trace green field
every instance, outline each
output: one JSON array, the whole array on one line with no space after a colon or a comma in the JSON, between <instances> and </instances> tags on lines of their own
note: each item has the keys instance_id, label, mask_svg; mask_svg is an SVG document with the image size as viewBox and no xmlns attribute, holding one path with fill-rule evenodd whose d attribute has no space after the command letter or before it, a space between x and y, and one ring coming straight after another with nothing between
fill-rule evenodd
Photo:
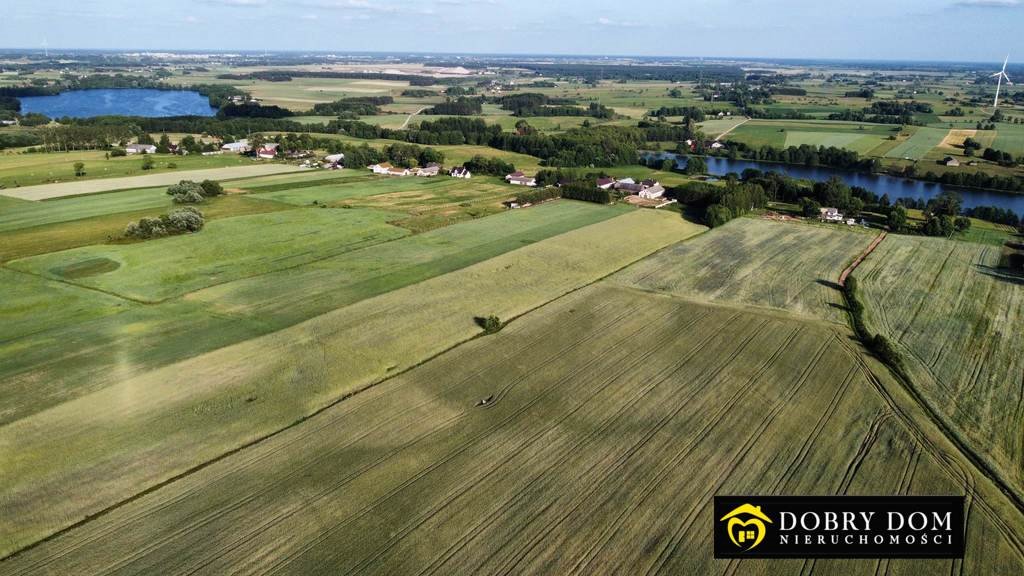
<instances>
[{"instance_id":1,"label":"green field","mask_svg":"<svg viewBox=\"0 0 1024 576\"><path fill-rule=\"evenodd\" d=\"M383 211L303 209L236 217L210 222L200 234L189 234L125 245L89 246L15 261L8 264L14 269L91 288L141 302L156 302L206 287L283 269L291 268L404 236L407 232L386 222L394 216ZM106 266L101 270L79 270L83 263Z\"/></svg>"},{"instance_id":2,"label":"green field","mask_svg":"<svg viewBox=\"0 0 1024 576\"><path fill-rule=\"evenodd\" d=\"M884 155L886 158L919 160L923 158L934 148L940 144L949 132L949 129L943 128L918 127L910 138L890 150Z\"/></svg>"},{"instance_id":3,"label":"green field","mask_svg":"<svg viewBox=\"0 0 1024 576\"><path fill-rule=\"evenodd\" d=\"M999 124L997 127L996 137L992 145L995 148L1002 151L1009 152L1015 156L1024 155L1024 125L1019 125Z\"/></svg>"},{"instance_id":4,"label":"green field","mask_svg":"<svg viewBox=\"0 0 1024 576\"><path fill-rule=\"evenodd\" d=\"M24 544L68 524L70 519L104 507L176 473L284 425L340 397L419 362L477 334L473 316L491 314L510 319L607 274L663 246L699 231L671 213L631 210L621 216L528 246L512 235L505 254L395 291L402 280L430 278L430 270L418 269L387 275L379 283L353 287L354 302L295 326L256 338L274 325L272 319L255 312L251 319L214 312L202 315L199 301L168 302L161 311L147 307L102 318L96 322L33 334L7 347L16 357L3 357L7 425L0 432L0 458L9 464L0 483L6 517L19 519L0 528L1 552ZM31 351L54 338L66 342L59 357L44 361ZM522 218L574 208L578 203L565 202L514 213ZM302 285L288 277L291 298L299 305L304 301ZM602 219L622 212L583 204ZM41 506L47 495L61 494L61 502ZM112 465L120 471L115 477L104 472ZM555 231L549 228L532 233L549 236ZM188 374L187 385L174 375ZM444 273L443 261L434 267Z\"/></svg>"},{"instance_id":5,"label":"green field","mask_svg":"<svg viewBox=\"0 0 1024 576\"><path fill-rule=\"evenodd\" d=\"M144 172L141 168L143 160L140 156L119 157L106 159L104 151L75 151L66 153L0 154L0 189L51 183L65 183L126 176L138 176L165 172L252 165L252 160L238 155L188 156L156 155L151 157L156 161L154 170ZM85 177L74 176L74 163L80 161L85 164ZM176 168L168 168L169 163L175 164Z\"/></svg>"},{"instance_id":6,"label":"green field","mask_svg":"<svg viewBox=\"0 0 1024 576\"><path fill-rule=\"evenodd\" d=\"M1024 371L1024 341L1016 334L1024 315L1024 285L1019 277L1009 276L998 268L1001 247L931 238L889 236L856 272L864 295L868 327L892 338L903 352L911 377L925 398L976 451L991 462L1020 493L1024 493L1024 470L1020 464L1024 456L1024 389L1021 382Z\"/></svg>"},{"instance_id":7,"label":"green field","mask_svg":"<svg viewBox=\"0 0 1024 576\"><path fill-rule=\"evenodd\" d=\"M719 493L941 494L972 489L966 560L929 561L935 572L1016 573L1023 567L1018 520L1008 526L989 486L980 483L934 431L918 424L885 370L850 344L842 329L733 307L712 306L602 283L570 294L516 321L498 335L479 338L335 406L254 447L241 451L17 556L5 567L17 573L96 573L114 565L127 573L217 573L236 570L313 574L625 573L672 574L799 572L803 560L718 562L709 556L712 495ZM879 563L819 559L814 568L824 573L876 575ZM896 559L885 563L892 573L913 573L922 563ZM494 398L487 408L477 406L481 398Z\"/></svg>"}]
</instances>

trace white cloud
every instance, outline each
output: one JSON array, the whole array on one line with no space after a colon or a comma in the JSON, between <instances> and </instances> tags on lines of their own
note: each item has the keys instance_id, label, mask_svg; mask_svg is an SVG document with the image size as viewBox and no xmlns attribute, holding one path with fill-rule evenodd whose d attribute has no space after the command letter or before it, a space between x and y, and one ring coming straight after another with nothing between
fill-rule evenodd
<instances>
[{"instance_id":1,"label":"white cloud","mask_svg":"<svg viewBox=\"0 0 1024 576\"><path fill-rule=\"evenodd\" d=\"M1021 0L960 0L954 3L954 6L972 8L1015 8L1023 6Z\"/></svg>"}]
</instances>

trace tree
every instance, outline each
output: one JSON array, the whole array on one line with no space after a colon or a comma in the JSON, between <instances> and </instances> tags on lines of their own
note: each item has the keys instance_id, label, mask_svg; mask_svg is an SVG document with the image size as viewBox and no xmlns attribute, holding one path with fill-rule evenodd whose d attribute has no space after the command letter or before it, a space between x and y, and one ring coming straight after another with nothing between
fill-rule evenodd
<instances>
[{"instance_id":1,"label":"tree","mask_svg":"<svg viewBox=\"0 0 1024 576\"><path fill-rule=\"evenodd\" d=\"M205 196L203 187L198 183L188 180L183 180L176 184L168 187L166 193L172 196L175 203L182 204L194 204L203 202Z\"/></svg>"},{"instance_id":2,"label":"tree","mask_svg":"<svg viewBox=\"0 0 1024 576\"><path fill-rule=\"evenodd\" d=\"M960 214L963 200L961 195L957 192L950 190L946 190L929 202L928 213L935 215L942 215L954 217Z\"/></svg>"},{"instance_id":3,"label":"tree","mask_svg":"<svg viewBox=\"0 0 1024 576\"><path fill-rule=\"evenodd\" d=\"M733 216L730 210L726 207L720 204L709 205L706 211L704 220L706 225L710 228L714 228L723 225L732 219Z\"/></svg>"},{"instance_id":4,"label":"tree","mask_svg":"<svg viewBox=\"0 0 1024 576\"><path fill-rule=\"evenodd\" d=\"M687 159L686 166L684 172L689 175L707 174L707 163L703 157L696 156L692 156Z\"/></svg>"},{"instance_id":5,"label":"tree","mask_svg":"<svg viewBox=\"0 0 1024 576\"><path fill-rule=\"evenodd\" d=\"M166 133L165 133L161 135L161 136L157 145L157 152L162 154L166 154L170 152L171 141Z\"/></svg>"},{"instance_id":6,"label":"tree","mask_svg":"<svg viewBox=\"0 0 1024 576\"><path fill-rule=\"evenodd\" d=\"M894 232L901 232L905 230L907 221L907 210L902 206L897 204L890 208L887 219L887 223L890 230Z\"/></svg>"},{"instance_id":7,"label":"tree","mask_svg":"<svg viewBox=\"0 0 1024 576\"><path fill-rule=\"evenodd\" d=\"M86 175L84 163L79 161L74 163L74 173L76 177L80 177Z\"/></svg>"},{"instance_id":8,"label":"tree","mask_svg":"<svg viewBox=\"0 0 1024 576\"><path fill-rule=\"evenodd\" d=\"M141 169L147 171L153 169L155 165L155 162L151 156L145 155L142 162Z\"/></svg>"},{"instance_id":9,"label":"tree","mask_svg":"<svg viewBox=\"0 0 1024 576\"><path fill-rule=\"evenodd\" d=\"M820 217L821 213L821 205L814 199L807 197L801 197L799 200L799 204L801 208L801 212L804 216L809 218L814 217Z\"/></svg>"},{"instance_id":10,"label":"tree","mask_svg":"<svg viewBox=\"0 0 1024 576\"><path fill-rule=\"evenodd\" d=\"M674 171L676 167L676 160L673 158L667 158L662 161L660 167L660 171L670 172Z\"/></svg>"},{"instance_id":11,"label":"tree","mask_svg":"<svg viewBox=\"0 0 1024 576\"><path fill-rule=\"evenodd\" d=\"M204 180L199 184L201 188L203 196L210 197L218 196L224 194L223 186L218 182L210 180Z\"/></svg>"}]
</instances>

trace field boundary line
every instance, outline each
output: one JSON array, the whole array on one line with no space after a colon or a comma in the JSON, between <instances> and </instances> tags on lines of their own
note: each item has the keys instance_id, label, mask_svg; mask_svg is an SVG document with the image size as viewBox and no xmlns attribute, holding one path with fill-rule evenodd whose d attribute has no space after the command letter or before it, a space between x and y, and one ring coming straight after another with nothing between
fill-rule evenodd
<instances>
[{"instance_id":1,"label":"field boundary line","mask_svg":"<svg viewBox=\"0 0 1024 576\"><path fill-rule=\"evenodd\" d=\"M468 343L489 335L485 331L480 331L406 368L343 394L311 412L280 428L253 439L212 458L162 480L102 509L92 513L69 525L0 557L0 568L5 562L110 514L159 490L173 484L243 451L261 444L276 437L329 410L349 399L422 366L427 363ZM651 251L598 278L569 290L508 319L505 325L548 305L588 288L631 266L670 245L684 242L702 235L703 231L681 240L669 243Z\"/></svg>"},{"instance_id":2,"label":"field boundary line","mask_svg":"<svg viewBox=\"0 0 1024 576\"><path fill-rule=\"evenodd\" d=\"M887 232L882 231L868 246L846 269L844 269L839 278L839 285L845 287L846 280L852 273L877 247L887 236Z\"/></svg>"}]
</instances>

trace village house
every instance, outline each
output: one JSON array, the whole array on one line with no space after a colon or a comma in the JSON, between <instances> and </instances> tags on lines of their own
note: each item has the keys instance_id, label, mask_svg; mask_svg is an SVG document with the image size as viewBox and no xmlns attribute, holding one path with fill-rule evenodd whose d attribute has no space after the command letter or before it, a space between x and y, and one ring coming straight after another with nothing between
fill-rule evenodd
<instances>
[{"instance_id":1,"label":"village house","mask_svg":"<svg viewBox=\"0 0 1024 576\"><path fill-rule=\"evenodd\" d=\"M638 195L643 198L650 199L660 198L665 192L665 190L658 181L651 179L644 180L638 183L631 178L626 178L617 181L613 184L615 189L631 195Z\"/></svg>"},{"instance_id":2,"label":"village house","mask_svg":"<svg viewBox=\"0 0 1024 576\"><path fill-rule=\"evenodd\" d=\"M844 216L836 208L830 207L822 207L820 210L820 220L826 222L844 222Z\"/></svg>"},{"instance_id":3,"label":"village house","mask_svg":"<svg viewBox=\"0 0 1024 576\"><path fill-rule=\"evenodd\" d=\"M396 167L392 167L387 170L385 174L389 176L393 176L404 177L409 176L413 174L412 170L405 168Z\"/></svg>"},{"instance_id":4,"label":"village house","mask_svg":"<svg viewBox=\"0 0 1024 576\"><path fill-rule=\"evenodd\" d=\"M389 172L393 167L390 162L381 162L383 163L375 164L368 167L375 174L380 174L384 175L389 173Z\"/></svg>"},{"instance_id":5,"label":"village house","mask_svg":"<svg viewBox=\"0 0 1024 576\"><path fill-rule=\"evenodd\" d=\"M509 184L532 187L536 186L536 179L533 177L528 177L522 171L517 171L506 176L505 179Z\"/></svg>"},{"instance_id":6,"label":"village house","mask_svg":"<svg viewBox=\"0 0 1024 576\"><path fill-rule=\"evenodd\" d=\"M152 154L156 153L157 149L156 145L146 144L131 144L127 146L126 145L125 150L128 155L139 154Z\"/></svg>"},{"instance_id":7,"label":"village house","mask_svg":"<svg viewBox=\"0 0 1024 576\"><path fill-rule=\"evenodd\" d=\"M648 199L657 199L662 197L666 191L664 187L658 183L655 182L653 185L645 188L638 193L641 198Z\"/></svg>"},{"instance_id":8,"label":"village house","mask_svg":"<svg viewBox=\"0 0 1024 576\"><path fill-rule=\"evenodd\" d=\"M223 152L236 153L240 154L250 152L251 148L247 139L243 139L238 141L224 144L220 147Z\"/></svg>"},{"instance_id":9,"label":"village house","mask_svg":"<svg viewBox=\"0 0 1024 576\"><path fill-rule=\"evenodd\" d=\"M961 162L957 159L948 155L944 160L944 164L949 167L959 167Z\"/></svg>"},{"instance_id":10,"label":"village house","mask_svg":"<svg viewBox=\"0 0 1024 576\"><path fill-rule=\"evenodd\" d=\"M441 168L440 164L431 162L433 163L429 163L424 167L419 168L415 171L415 175L419 177L430 177L437 176L440 172Z\"/></svg>"},{"instance_id":11,"label":"village house","mask_svg":"<svg viewBox=\"0 0 1024 576\"><path fill-rule=\"evenodd\" d=\"M609 190L614 186L616 182L614 178L607 177L605 178L599 178L596 183L597 188L605 190Z\"/></svg>"},{"instance_id":12,"label":"village house","mask_svg":"<svg viewBox=\"0 0 1024 576\"><path fill-rule=\"evenodd\" d=\"M263 144L256 152L256 156L261 159L273 159L276 157L279 144L271 142Z\"/></svg>"},{"instance_id":13,"label":"village house","mask_svg":"<svg viewBox=\"0 0 1024 576\"><path fill-rule=\"evenodd\" d=\"M450 177L457 178L470 179L472 176L470 172L465 166L453 167L449 173Z\"/></svg>"},{"instance_id":14,"label":"village house","mask_svg":"<svg viewBox=\"0 0 1024 576\"><path fill-rule=\"evenodd\" d=\"M324 168L337 169L342 168L345 155L341 153L329 155L324 157L323 164Z\"/></svg>"}]
</instances>

